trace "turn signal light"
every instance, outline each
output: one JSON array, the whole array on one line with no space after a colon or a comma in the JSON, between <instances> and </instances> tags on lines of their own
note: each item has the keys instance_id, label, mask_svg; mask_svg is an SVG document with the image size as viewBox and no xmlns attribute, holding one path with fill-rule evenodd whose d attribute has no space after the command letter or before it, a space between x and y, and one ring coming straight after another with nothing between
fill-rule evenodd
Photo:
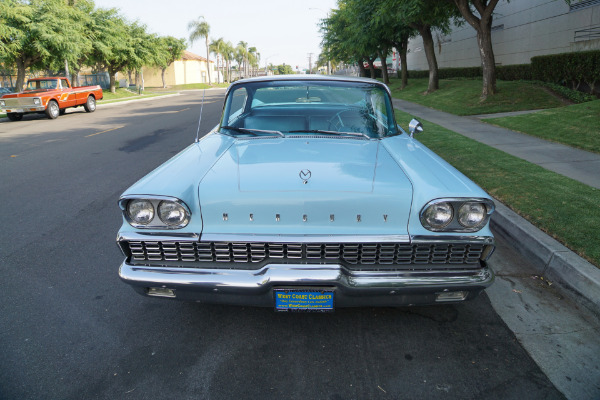
<instances>
[{"instance_id":1,"label":"turn signal light","mask_svg":"<svg viewBox=\"0 0 600 400\"><path fill-rule=\"evenodd\" d=\"M147 295L149 296L164 297L175 298L176 297L174 289L152 287L151 287L147 289Z\"/></svg>"},{"instance_id":2,"label":"turn signal light","mask_svg":"<svg viewBox=\"0 0 600 400\"><path fill-rule=\"evenodd\" d=\"M440 292L436 293L436 301L439 302L456 301L460 301L465 300L469 292L465 291L448 291L446 292Z\"/></svg>"}]
</instances>

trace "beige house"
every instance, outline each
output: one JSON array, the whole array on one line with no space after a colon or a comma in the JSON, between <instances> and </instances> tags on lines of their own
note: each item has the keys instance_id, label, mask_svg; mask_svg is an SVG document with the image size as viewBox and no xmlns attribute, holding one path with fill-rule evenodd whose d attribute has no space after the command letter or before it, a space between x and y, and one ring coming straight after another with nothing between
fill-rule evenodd
<instances>
[{"instance_id":1,"label":"beige house","mask_svg":"<svg viewBox=\"0 0 600 400\"><path fill-rule=\"evenodd\" d=\"M200 56L186 50L181 59L174 62L165 70L165 84L169 86L198 83L208 83L208 74L206 58ZM162 87L162 70L159 68L154 68L144 67L144 87ZM211 83L224 82L220 72L216 71L214 62L209 60L210 69Z\"/></svg>"}]
</instances>

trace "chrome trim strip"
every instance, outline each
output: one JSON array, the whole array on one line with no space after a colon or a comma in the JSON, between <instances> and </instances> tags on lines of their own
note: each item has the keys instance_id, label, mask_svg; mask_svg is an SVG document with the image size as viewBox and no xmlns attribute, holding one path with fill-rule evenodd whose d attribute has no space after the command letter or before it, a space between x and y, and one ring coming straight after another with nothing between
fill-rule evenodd
<instances>
[{"instance_id":1,"label":"chrome trim strip","mask_svg":"<svg viewBox=\"0 0 600 400\"><path fill-rule=\"evenodd\" d=\"M415 244L425 243L430 244L440 243L447 244L476 244L495 245L495 240L493 236L468 236L464 235L458 236L444 235L446 236L438 235L434 236L424 235L415 235L410 237L410 243Z\"/></svg>"},{"instance_id":2,"label":"chrome trim strip","mask_svg":"<svg viewBox=\"0 0 600 400\"><path fill-rule=\"evenodd\" d=\"M411 243L408 235L311 235L300 235L250 234L200 234L200 240L204 242L258 242L295 243L301 242L302 243L387 243L391 242L396 243Z\"/></svg>"},{"instance_id":3,"label":"chrome trim strip","mask_svg":"<svg viewBox=\"0 0 600 400\"><path fill-rule=\"evenodd\" d=\"M182 242L198 242L200 238L200 235L196 233L183 233L149 232L119 232L117 236L117 242L128 241L160 241L171 242L175 241Z\"/></svg>"},{"instance_id":4,"label":"chrome trim strip","mask_svg":"<svg viewBox=\"0 0 600 400\"><path fill-rule=\"evenodd\" d=\"M293 243L297 242L308 243L381 243L432 244L438 243L447 244L476 244L495 245L495 240L493 236L431 236L417 235L413 236L403 235L320 235L269 235L247 234L209 234L165 232L118 232L117 241L165 241L170 242L174 241L211 242L264 242Z\"/></svg>"}]
</instances>

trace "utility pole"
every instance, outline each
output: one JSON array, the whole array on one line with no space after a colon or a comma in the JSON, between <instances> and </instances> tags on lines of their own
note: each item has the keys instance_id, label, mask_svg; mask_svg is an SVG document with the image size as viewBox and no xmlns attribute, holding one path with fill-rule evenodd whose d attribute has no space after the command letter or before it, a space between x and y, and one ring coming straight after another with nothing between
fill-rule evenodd
<instances>
[{"instance_id":1,"label":"utility pole","mask_svg":"<svg viewBox=\"0 0 600 400\"><path fill-rule=\"evenodd\" d=\"M313 53L308 53L309 70L309 74L312 74L312 57Z\"/></svg>"}]
</instances>

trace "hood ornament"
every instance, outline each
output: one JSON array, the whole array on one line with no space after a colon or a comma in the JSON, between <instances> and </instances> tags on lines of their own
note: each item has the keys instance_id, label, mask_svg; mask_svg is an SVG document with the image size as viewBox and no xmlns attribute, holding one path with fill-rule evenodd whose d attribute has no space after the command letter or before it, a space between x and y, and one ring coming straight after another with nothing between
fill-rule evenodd
<instances>
[{"instance_id":1,"label":"hood ornament","mask_svg":"<svg viewBox=\"0 0 600 400\"><path fill-rule=\"evenodd\" d=\"M302 180L304 185L308 183L308 179L310 179L312 174L311 175L311 171L307 169L304 169L300 171L299 176Z\"/></svg>"}]
</instances>

